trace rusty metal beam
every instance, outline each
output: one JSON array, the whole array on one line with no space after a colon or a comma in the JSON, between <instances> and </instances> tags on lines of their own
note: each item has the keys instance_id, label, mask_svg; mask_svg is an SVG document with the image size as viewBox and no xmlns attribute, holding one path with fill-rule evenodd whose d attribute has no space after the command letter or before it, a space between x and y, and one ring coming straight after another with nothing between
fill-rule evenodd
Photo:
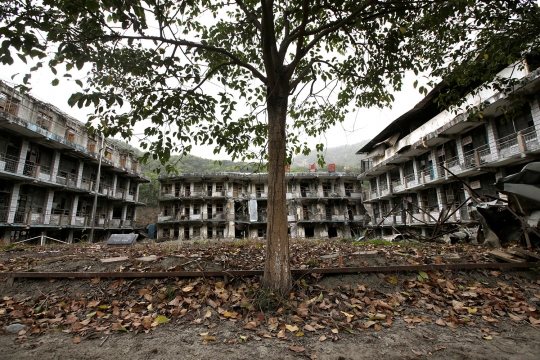
<instances>
[{"instance_id":1,"label":"rusty metal beam","mask_svg":"<svg viewBox=\"0 0 540 360\"><path fill-rule=\"evenodd\" d=\"M7 277L11 279L18 278L30 278L34 279L45 278L72 278L77 279L102 278L162 278L173 277L190 278L194 277L253 276L263 275L263 270L232 270L228 271L198 271L150 272L16 272L0 273L0 277ZM519 268L536 268L540 267L540 262L530 262L526 263L477 263L455 264L433 264L411 265L379 266L355 267L329 268L297 269L292 270L292 275L303 275L315 273L320 274L340 274L363 273L388 272L402 272L424 270L422 271L437 270L460 270L483 269L499 269L504 268L508 269Z\"/></svg>"}]
</instances>

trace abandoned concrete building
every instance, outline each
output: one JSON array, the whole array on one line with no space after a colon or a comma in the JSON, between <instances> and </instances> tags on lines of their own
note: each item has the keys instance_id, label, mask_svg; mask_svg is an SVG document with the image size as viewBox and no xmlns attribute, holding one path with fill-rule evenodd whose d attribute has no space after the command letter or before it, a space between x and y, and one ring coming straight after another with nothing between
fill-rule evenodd
<instances>
[{"instance_id":1,"label":"abandoned concrete building","mask_svg":"<svg viewBox=\"0 0 540 360\"><path fill-rule=\"evenodd\" d=\"M493 90L483 89L481 93L467 98L468 105L476 105L483 101L489 104L481 113L481 117L474 120L464 111L452 112L439 110L433 100L439 88L433 91L412 109L394 121L356 153L366 155L361 162L361 173L357 179L369 183L369 188L363 192L363 200L372 221L367 226L374 230L376 236L392 235L410 232L430 235L429 231L438 220L443 208L450 216L447 223L466 224L470 221L467 206L459 206L470 202L469 191L457 177L487 201L498 195L493 185L499 178L520 171L525 164L540 157L540 78L540 70L506 68L501 72L502 76L511 76L524 80L525 85L515 91L526 104L517 110L512 98ZM510 118L503 114L504 107L516 110Z\"/></svg>"},{"instance_id":2,"label":"abandoned concrete building","mask_svg":"<svg viewBox=\"0 0 540 360\"><path fill-rule=\"evenodd\" d=\"M267 218L268 174L240 173L204 173L169 175L160 176L160 213L157 225L159 239L184 239L182 240L229 238L264 238L266 234ZM357 179L357 175L340 173L308 172L304 173L287 173L287 208L290 237L297 238L351 237L359 235L364 221L364 211L361 201L361 184Z\"/></svg>"},{"instance_id":3,"label":"abandoned concrete building","mask_svg":"<svg viewBox=\"0 0 540 360\"><path fill-rule=\"evenodd\" d=\"M150 181L140 174L136 156L116 146L112 142L105 140L106 151L103 155L99 188L96 189L99 156L102 141L94 136L89 136L85 125L56 108L29 95L22 95L5 82L0 82L0 238L4 242L15 242L44 235L62 241L71 242L75 239L84 239L91 225L91 213L95 210L95 220L96 240L109 233L120 233L132 230L136 219L137 206L145 205L138 202L139 184ZM95 190L98 194L97 208L92 209Z\"/></svg>"}]
</instances>

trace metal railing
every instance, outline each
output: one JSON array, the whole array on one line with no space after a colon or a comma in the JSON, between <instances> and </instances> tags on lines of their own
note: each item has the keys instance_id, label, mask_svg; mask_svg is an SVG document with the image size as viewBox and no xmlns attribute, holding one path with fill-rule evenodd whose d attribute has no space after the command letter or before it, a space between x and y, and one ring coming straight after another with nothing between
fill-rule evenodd
<instances>
[{"instance_id":1,"label":"metal railing","mask_svg":"<svg viewBox=\"0 0 540 360\"><path fill-rule=\"evenodd\" d=\"M0 171L4 171L12 173L17 173L18 170L19 158L15 156L4 154L0 154Z\"/></svg>"}]
</instances>

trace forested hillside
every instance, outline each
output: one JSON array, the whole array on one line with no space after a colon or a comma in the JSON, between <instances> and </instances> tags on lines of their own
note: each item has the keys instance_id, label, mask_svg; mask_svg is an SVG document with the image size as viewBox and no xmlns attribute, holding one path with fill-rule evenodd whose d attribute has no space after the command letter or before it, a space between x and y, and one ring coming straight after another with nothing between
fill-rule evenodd
<instances>
[{"instance_id":1,"label":"forested hillside","mask_svg":"<svg viewBox=\"0 0 540 360\"><path fill-rule=\"evenodd\" d=\"M359 156L354 154L369 141L365 140L358 143L327 148L323 153L326 164L325 167L329 164L336 164L337 171L341 171L344 166L350 167L352 172L355 172L359 167ZM308 168L310 164L317 163L317 152L313 152L307 156L300 155L295 157L292 164L292 169L301 168ZM320 168L318 164L316 168Z\"/></svg>"}]
</instances>

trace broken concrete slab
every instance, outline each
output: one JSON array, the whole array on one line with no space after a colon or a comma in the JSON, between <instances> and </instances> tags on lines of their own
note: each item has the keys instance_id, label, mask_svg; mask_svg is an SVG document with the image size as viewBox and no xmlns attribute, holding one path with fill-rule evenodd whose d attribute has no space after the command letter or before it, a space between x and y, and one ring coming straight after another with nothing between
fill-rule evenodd
<instances>
[{"instance_id":1,"label":"broken concrete slab","mask_svg":"<svg viewBox=\"0 0 540 360\"><path fill-rule=\"evenodd\" d=\"M122 262L128 260L129 260L129 258L124 256L121 257L105 258L99 260L103 263L111 263Z\"/></svg>"},{"instance_id":2,"label":"broken concrete slab","mask_svg":"<svg viewBox=\"0 0 540 360\"><path fill-rule=\"evenodd\" d=\"M109 238L106 244L107 245L134 245L138 237L138 234L114 234L109 237Z\"/></svg>"},{"instance_id":3,"label":"broken concrete slab","mask_svg":"<svg viewBox=\"0 0 540 360\"><path fill-rule=\"evenodd\" d=\"M135 261L146 262L150 262L154 261L158 259L158 256L154 255L148 255L150 256L145 256L138 258L135 259Z\"/></svg>"}]
</instances>

